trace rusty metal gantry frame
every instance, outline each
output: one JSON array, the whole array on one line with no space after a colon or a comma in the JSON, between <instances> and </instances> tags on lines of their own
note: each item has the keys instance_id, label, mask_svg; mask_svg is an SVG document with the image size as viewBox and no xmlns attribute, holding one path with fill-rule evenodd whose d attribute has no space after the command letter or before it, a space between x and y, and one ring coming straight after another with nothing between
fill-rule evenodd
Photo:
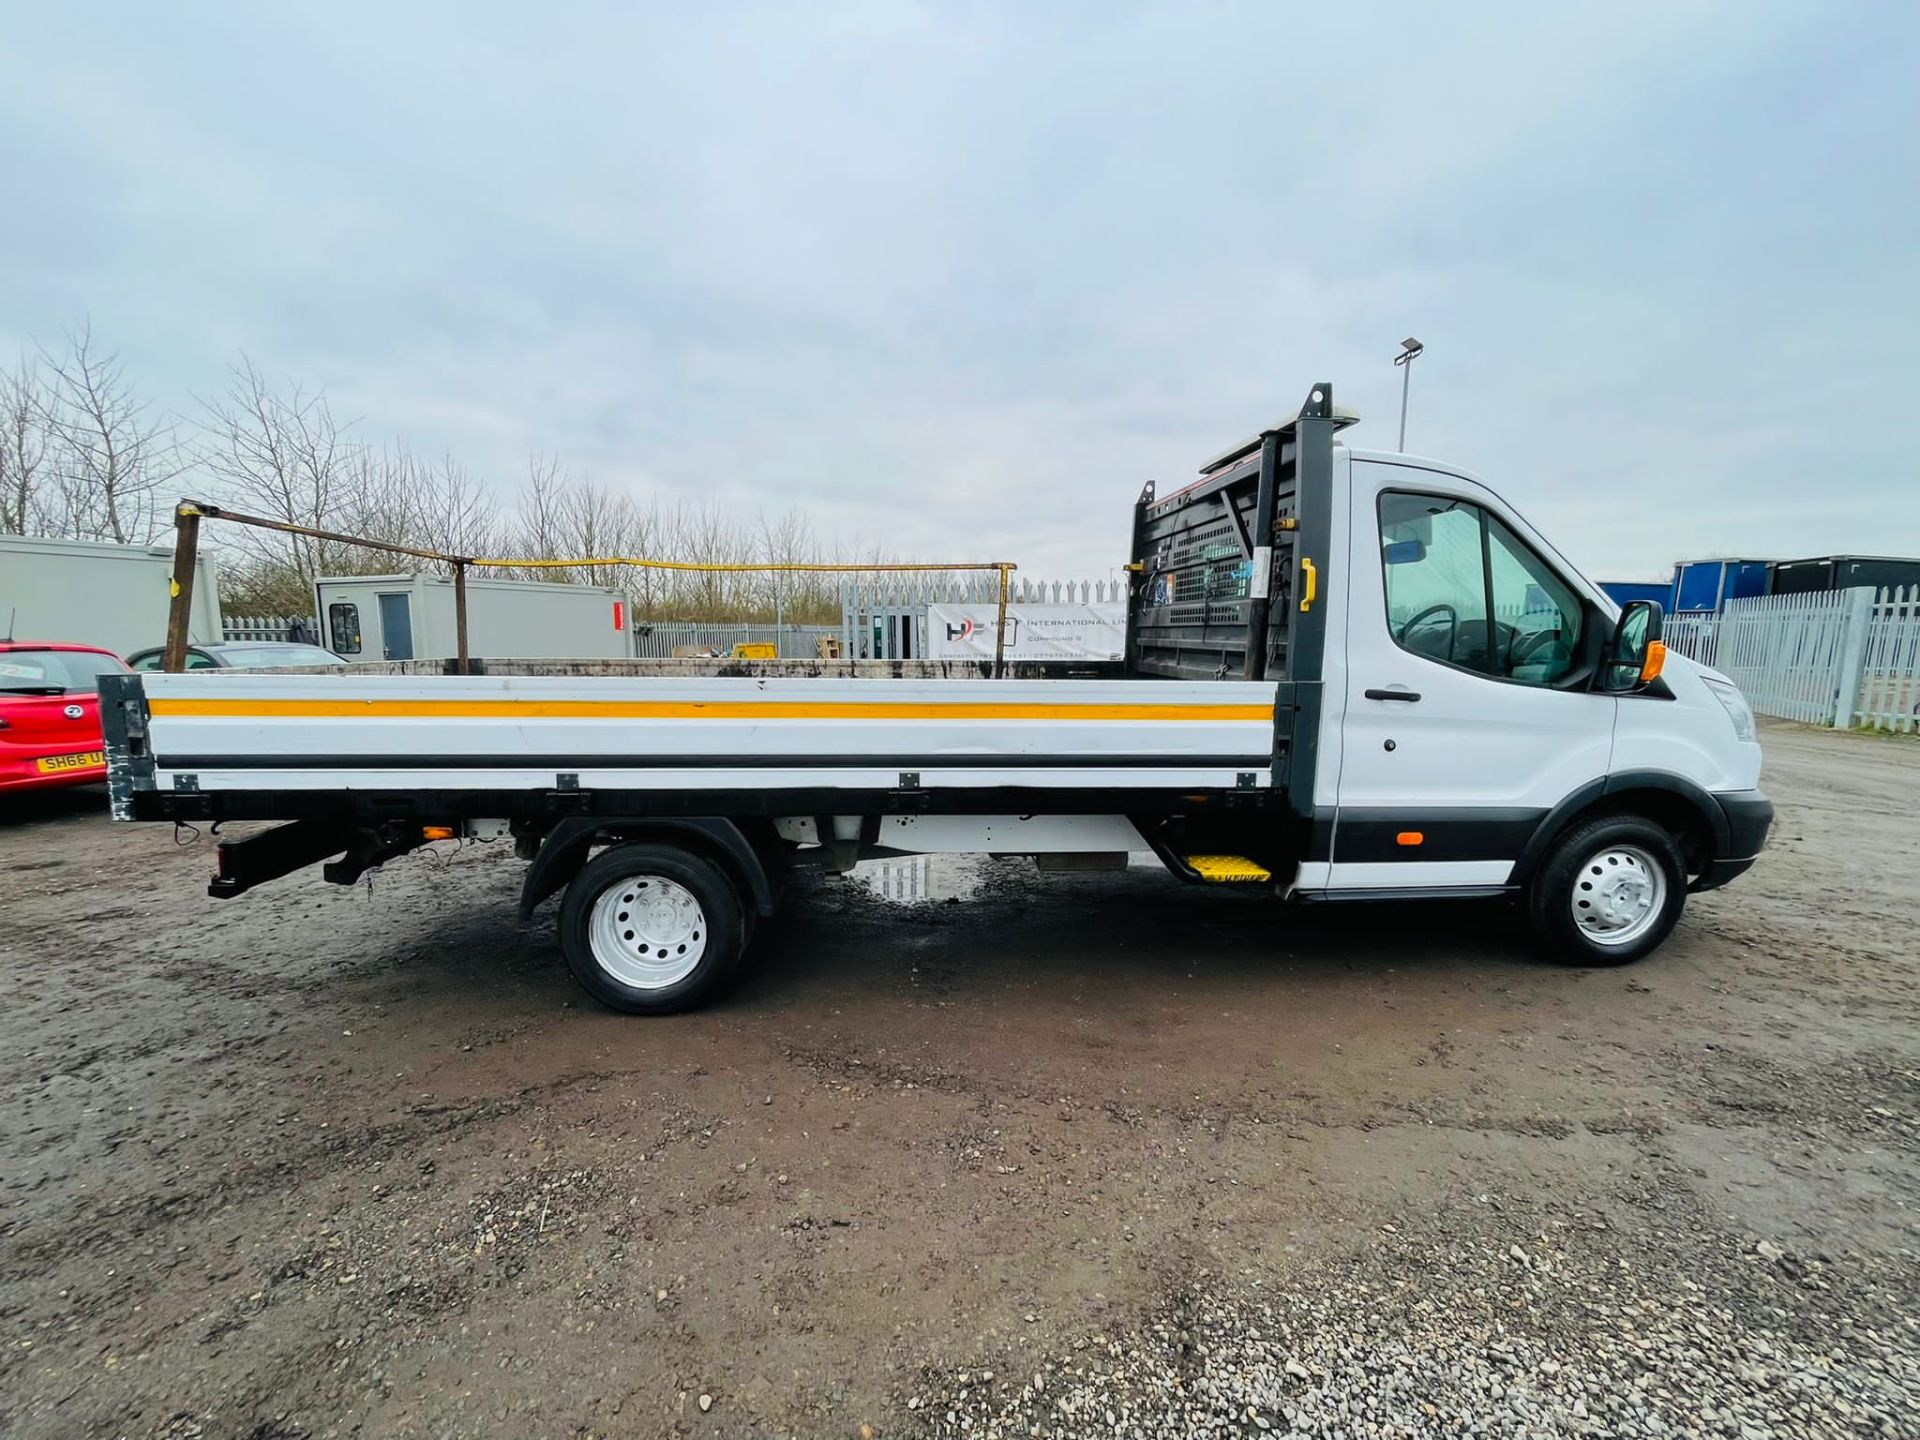
<instances>
[{"instance_id":1,"label":"rusty metal gantry frame","mask_svg":"<svg viewBox=\"0 0 1920 1440\"><path fill-rule=\"evenodd\" d=\"M433 561L452 567L455 593L457 673L468 674L470 666L465 579L469 568L563 568L613 565L683 572L773 573L997 572L998 589L994 676L1005 674L1005 636L1011 572L1018 567L1010 562L867 564L808 563L735 563L670 561L624 556L529 560L462 556L365 538L242 513L203 501L181 500L174 509L175 544L163 669L170 672L184 671L201 519L213 519Z\"/></svg>"}]
</instances>

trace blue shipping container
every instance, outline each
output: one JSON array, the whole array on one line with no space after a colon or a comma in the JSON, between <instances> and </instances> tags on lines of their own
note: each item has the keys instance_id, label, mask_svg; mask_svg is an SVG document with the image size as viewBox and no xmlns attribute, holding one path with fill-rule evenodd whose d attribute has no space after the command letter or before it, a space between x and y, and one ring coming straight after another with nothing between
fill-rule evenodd
<instances>
[{"instance_id":1,"label":"blue shipping container","mask_svg":"<svg viewBox=\"0 0 1920 1440\"><path fill-rule=\"evenodd\" d=\"M1674 599L1673 610L1677 613L1716 613L1730 600L1768 594L1770 562L1755 560L1710 560L1682 563L1676 567L1673 589Z\"/></svg>"},{"instance_id":2,"label":"blue shipping container","mask_svg":"<svg viewBox=\"0 0 1920 1440\"><path fill-rule=\"evenodd\" d=\"M1656 601L1667 611L1673 610L1673 588L1671 582L1600 582L1598 588L1623 607L1629 602L1641 600Z\"/></svg>"}]
</instances>

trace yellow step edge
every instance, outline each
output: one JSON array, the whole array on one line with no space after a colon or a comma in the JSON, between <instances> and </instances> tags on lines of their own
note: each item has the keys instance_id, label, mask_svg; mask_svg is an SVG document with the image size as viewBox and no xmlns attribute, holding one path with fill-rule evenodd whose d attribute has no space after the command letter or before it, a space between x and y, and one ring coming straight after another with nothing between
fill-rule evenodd
<instances>
[{"instance_id":1,"label":"yellow step edge","mask_svg":"<svg viewBox=\"0 0 1920 1440\"><path fill-rule=\"evenodd\" d=\"M1271 879L1271 871L1244 857L1223 855L1186 856L1186 864L1205 880L1222 883L1256 883Z\"/></svg>"}]
</instances>

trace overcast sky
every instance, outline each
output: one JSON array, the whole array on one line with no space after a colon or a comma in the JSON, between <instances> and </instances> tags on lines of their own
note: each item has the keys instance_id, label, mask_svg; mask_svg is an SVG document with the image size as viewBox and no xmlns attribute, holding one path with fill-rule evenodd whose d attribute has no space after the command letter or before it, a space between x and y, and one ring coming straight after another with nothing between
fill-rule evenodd
<instances>
[{"instance_id":1,"label":"overcast sky","mask_svg":"<svg viewBox=\"0 0 1920 1440\"><path fill-rule=\"evenodd\" d=\"M1099 575L1123 560L1130 502L1145 480L1173 483L1326 380L1365 417L1353 443L1394 448L1401 337L1421 337L1407 447L1478 471L1598 579L1656 576L1678 556L1920 552L1920 7L1905 4L901 5L274 4L46 5L15 12L0 35L0 354L87 318L162 406L186 410L238 355L328 390L340 412L511 485L531 447L634 491L809 511L821 527L929 558L1013 558L1030 574Z\"/></svg>"}]
</instances>

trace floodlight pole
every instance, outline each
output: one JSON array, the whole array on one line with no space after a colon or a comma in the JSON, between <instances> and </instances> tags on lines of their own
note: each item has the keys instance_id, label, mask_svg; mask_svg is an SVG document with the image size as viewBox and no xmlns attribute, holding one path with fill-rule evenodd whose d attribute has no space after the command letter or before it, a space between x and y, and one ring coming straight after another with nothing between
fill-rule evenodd
<instances>
[{"instance_id":1,"label":"floodlight pole","mask_svg":"<svg viewBox=\"0 0 1920 1440\"><path fill-rule=\"evenodd\" d=\"M1395 362L1403 368L1403 391L1400 411L1399 434L1397 450L1401 453L1405 452L1406 425L1411 368L1411 356Z\"/></svg>"},{"instance_id":2,"label":"floodlight pole","mask_svg":"<svg viewBox=\"0 0 1920 1440\"><path fill-rule=\"evenodd\" d=\"M1405 453L1406 426L1411 368L1412 361L1423 352L1424 346L1417 339L1410 337L1403 341L1403 349L1393 360L1394 365L1403 369L1403 388L1400 418L1398 452Z\"/></svg>"}]
</instances>

